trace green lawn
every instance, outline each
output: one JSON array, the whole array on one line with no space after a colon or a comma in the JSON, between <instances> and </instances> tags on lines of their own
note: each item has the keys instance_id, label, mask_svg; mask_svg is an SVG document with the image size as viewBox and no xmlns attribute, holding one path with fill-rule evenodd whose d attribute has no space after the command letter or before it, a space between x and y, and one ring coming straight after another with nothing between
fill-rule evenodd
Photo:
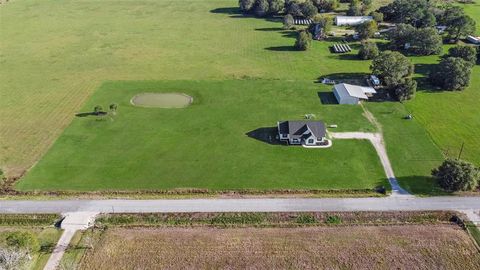
<instances>
[{"instance_id":1,"label":"green lawn","mask_svg":"<svg viewBox=\"0 0 480 270\"><path fill-rule=\"evenodd\" d=\"M105 107L116 101L119 105L118 113L113 120L98 121L94 116L76 118L45 156L17 186L20 190L81 190L203 188L214 190L247 189L365 189L387 184L377 155L368 141L338 140L331 149L309 149L268 144L269 135L274 137L276 121L286 119L301 119L305 113L314 113L318 119L339 125L338 131L373 130L372 126L363 116L360 106L322 105L318 94L319 86L311 82L297 81L234 80L228 81L113 82L104 84L84 106L83 111L90 111L97 103ZM193 105L184 109L162 109L133 107L129 102L134 95L144 92L183 92L195 98ZM274 127L270 130L250 133L258 129Z\"/></svg>"},{"instance_id":2,"label":"green lawn","mask_svg":"<svg viewBox=\"0 0 480 270\"><path fill-rule=\"evenodd\" d=\"M134 1L74 0L21 0L0 5L0 79L0 166L10 176L21 176L34 164L38 164L17 186L22 189L69 189L80 190L189 187L203 187L215 189L256 187L261 189L294 187L309 188L349 188L370 187L384 181L375 160L368 169L359 167L373 160L371 147L364 142L337 141L334 148L324 151L332 160L322 162L318 153L274 147L245 137L245 133L254 128L274 125L278 118L300 117L305 113L316 113L321 119L338 124L341 130L373 130L356 108L320 105L316 92L329 90L311 82L322 76L350 78L368 74L370 62L357 60L354 53L336 56L328 51L333 42L313 42L311 50L304 52L293 51L294 33L282 30L280 20L245 17L238 13L237 0L203 0L189 1L155 0ZM461 92L428 92L429 86L421 85L415 100L404 103L367 104L369 108L383 124L390 157L401 183L410 190L421 193L437 192L429 176L431 167L437 166L444 155L457 156L462 143L466 143L462 158L480 164L480 121L478 105L480 98L480 68L476 65L470 88ZM91 109L95 102L113 102L115 89L121 92L145 89L150 83L155 88L169 84L187 85L198 103L181 113L187 114L203 109L210 115L198 122L199 115L179 119L169 116L170 123L179 129L174 131L165 126L147 127L168 137L159 137L165 142L187 138L197 144L178 143L167 147L146 134L129 133L130 127L146 128L146 121L132 120L124 99L116 121L106 124L86 118L74 119L74 114L82 109ZM411 57L417 65L417 76L423 76L439 57ZM196 130L202 122L208 122L210 130L199 130L215 139L192 138L178 130ZM293 157L282 161L292 165L292 173L283 174L277 167L284 151ZM463 7L480 23L480 2ZM406 112L413 112L415 119L407 130L400 119ZM217 104L232 102L233 97L245 102L222 108ZM154 143L163 146L159 152L144 150ZM140 118L152 123L153 111ZM345 182L350 174L355 174L355 181ZM404 131L412 135L408 138L400 136ZM223 89L222 84L229 85L229 91ZM224 95L211 95L214 90ZM281 105L281 109L269 106Z\"/></svg>"},{"instance_id":3,"label":"green lawn","mask_svg":"<svg viewBox=\"0 0 480 270\"><path fill-rule=\"evenodd\" d=\"M420 87L419 92L414 100L406 103L406 106L427 130L434 141L441 149L444 154L453 157L458 157L463 142L464 144L464 149L461 157L480 166L480 66L476 65L473 70L470 86L466 90L458 92L440 91L427 91L429 87ZM438 63L439 57L415 57L411 59L417 64L417 71L419 71L419 76L423 76L430 65ZM477 34L480 35L480 1L478 0L473 4L461 5L466 11L471 16L477 21Z\"/></svg>"}]
</instances>

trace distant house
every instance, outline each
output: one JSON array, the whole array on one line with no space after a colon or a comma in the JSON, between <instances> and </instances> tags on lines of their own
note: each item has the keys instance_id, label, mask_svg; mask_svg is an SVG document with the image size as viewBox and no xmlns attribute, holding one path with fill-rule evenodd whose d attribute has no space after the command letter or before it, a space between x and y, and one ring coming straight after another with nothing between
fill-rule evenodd
<instances>
[{"instance_id":1,"label":"distant house","mask_svg":"<svg viewBox=\"0 0 480 270\"><path fill-rule=\"evenodd\" d=\"M309 146L319 145L323 144L327 142L326 135L326 129L325 124L321 121L281 121L277 123L278 129L279 137L281 141L286 141L290 144L295 145L303 144Z\"/></svg>"},{"instance_id":2,"label":"distant house","mask_svg":"<svg viewBox=\"0 0 480 270\"><path fill-rule=\"evenodd\" d=\"M341 83L334 85L333 93L339 104L358 104L362 100L366 100L374 94L376 93L375 89L371 87L367 87Z\"/></svg>"},{"instance_id":3,"label":"distant house","mask_svg":"<svg viewBox=\"0 0 480 270\"><path fill-rule=\"evenodd\" d=\"M480 37L476 37L469 35L468 37L467 35L467 40L472 43L475 44L480 44Z\"/></svg>"},{"instance_id":4,"label":"distant house","mask_svg":"<svg viewBox=\"0 0 480 270\"><path fill-rule=\"evenodd\" d=\"M362 24L365 22L373 20L373 17L371 16L336 16L335 20L335 24L338 26L345 26L343 25L350 26L354 26Z\"/></svg>"}]
</instances>

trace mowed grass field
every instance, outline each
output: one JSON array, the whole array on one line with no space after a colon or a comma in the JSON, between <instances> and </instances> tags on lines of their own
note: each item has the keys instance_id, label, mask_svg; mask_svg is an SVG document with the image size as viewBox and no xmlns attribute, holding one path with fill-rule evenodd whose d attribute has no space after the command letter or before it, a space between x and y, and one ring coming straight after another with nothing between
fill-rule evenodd
<instances>
[{"instance_id":1,"label":"mowed grass field","mask_svg":"<svg viewBox=\"0 0 480 270\"><path fill-rule=\"evenodd\" d=\"M305 114L312 113L327 123L339 125L338 131L373 130L372 126L362 114L362 109L358 106L321 105L319 94L319 86L311 82L267 80L233 80L225 81L109 82L99 89L85 105L82 112L91 111L96 104L106 106L114 102L119 104L116 116L100 121L95 116L77 117L48 152L18 184L17 188L24 190L102 190L197 188L215 190L252 189L370 189L381 185L388 186L376 153L368 141L356 140L337 140L330 149L310 149L274 144L277 121L284 119L302 119ZM145 92L176 92L185 93L193 97L194 103L187 108L177 109L141 108L130 105L130 99L136 95Z\"/></svg>"},{"instance_id":2,"label":"mowed grass field","mask_svg":"<svg viewBox=\"0 0 480 270\"><path fill-rule=\"evenodd\" d=\"M0 61L0 166L11 176L18 176L37 162L74 118L75 113L84 108L89 109L98 96L90 98L97 88L100 92L109 87L104 81L195 80L274 79L300 81L301 88L321 76L337 76L347 78L369 73L369 62L356 60L354 53L341 56L331 54L328 48L333 42L314 42L312 49L306 52L291 51L295 34L282 30L280 21L244 17L238 13L237 1L229 0L174 1L170 0L120 1L82 0L78 1L26 0L10 2L0 7L1 26ZM390 158L402 185L415 192L432 193L436 188L429 176L431 168L438 165L446 154L456 157L462 142L466 142L463 158L479 164L480 155L479 138L480 130L478 102L480 98L480 69L476 66L470 89L455 93L419 91L415 100L403 104L371 104L367 106L383 124ZM95 179L103 180L90 188L88 180L82 183L81 166L88 167L80 160L87 160L87 155L75 157L74 142L61 151L59 145L67 145L61 137L48 155L17 187L24 189L63 189L126 188L122 181L114 183L123 172L97 167ZM319 108L320 118L337 121L335 114L346 117L337 122L341 128L372 129L368 123L356 120L357 112ZM138 161L139 156L120 157L116 150L109 154L100 155L111 160L99 160L95 166L101 166L122 159L125 163ZM418 76L425 76L425 67L439 60L439 57L412 57L417 65ZM66 171L69 164L77 167L76 172L80 175L68 184L52 178ZM477 0L476 4L464 6L467 11L479 21L480 8ZM414 124L410 126L399 120L407 112L414 112ZM145 188L161 188L152 178L144 179ZM335 168L325 170L317 166L316 175L329 175ZM76 128L84 119L76 119L68 130L81 130ZM379 181L375 178L363 179L368 186ZM359 142L338 142L338 147ZM305 106L302 102L297 109L303 113ZM318 97L309 98L307 102L318 102ZM166 176L162 170L151 175ZM124 149L122 145L116 144L115 149ZM121 89L123 83L112 83ZM147 161L154 155L143 155ZM359 164L351 158L349 164ZM316 85L320 91L329 90ZM240 136L246 134L238 133L229 136ZM267 122L277 121L273 116ZM268 99L255 99L264 103ZM232 185L226 182L221 188ZM124 116L120 112L118 121ZM409 134L405 138L398 134ZM52 160L56 154L60 159ZM215 117L223 120L224 115ZM71 162L61 159L68 157ZM357 170L350 168L349 173ZM331 187L343 185L338 183Z\"/></svg>"},{"instance_id":3,"label":"mowed grass field","mask_svg":"<svg viewBox=\"0 0 480 270\"><path fill-rule=\"evenodd\" d=\"M456 225L403 225L398 226L352 226L285 228L110 228L105 231L93 249L88 250L81 263L81 269L156 269L160 268L179 269L201 268L216 269L256 269L273 268L277 269L296 268L316 268L320 266L337 269L478 269L480 265L480 255L468 234Z\"/></svg>"},{"instance_id":4,"label":"mowed grass field","mask_svg":"<svg viewBox=\"0 0 480 270\"><path fill-rule=\"evenodd\" d=\"M456 157L460 154L461 147L464 142L464 147L461 157L480 166L480 107L478 103L480 100L480 67L477 63L472 72L470 86L465 90L460 92L436 91L432 92L428 87L420 87L420 91L414 100L406 103L407 108L422 124L428 131L431 137L440 148L445 155ZM431 65L435 64L439 61L439 57L415 57L411 59L416 65L417 72L420 77L425 75ZM477 33L480 37L480 1L476 0L475 4L469 4L461 5L470 16L476 20L477 24Z\"/></svg>"}]
</instances>

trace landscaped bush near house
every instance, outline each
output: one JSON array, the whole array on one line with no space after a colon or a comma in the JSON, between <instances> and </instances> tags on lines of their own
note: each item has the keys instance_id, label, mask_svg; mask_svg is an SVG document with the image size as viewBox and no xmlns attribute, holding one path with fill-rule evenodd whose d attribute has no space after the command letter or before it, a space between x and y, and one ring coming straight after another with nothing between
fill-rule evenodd
<instances>
[{"instance_id":1,"label":"landscaped bush near house","mask_svg":"<svg viewBox=\"0 0 480 270\"><path fill-rule=\"evenodd\" d=\"M439 185L444 189L451 192L456 191L469 191L473 190L477 188L480 180L480 173L479 168L477 168L472 164L468 162L460 160L454 159L447 159L437 168L432 170L432 176L437 180Z\"/></svg>"}]
</instances>

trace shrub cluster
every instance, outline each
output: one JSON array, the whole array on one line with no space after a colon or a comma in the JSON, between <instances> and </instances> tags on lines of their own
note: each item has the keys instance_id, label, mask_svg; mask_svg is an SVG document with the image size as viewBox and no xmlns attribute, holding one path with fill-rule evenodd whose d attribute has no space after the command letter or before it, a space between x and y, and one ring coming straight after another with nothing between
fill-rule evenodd
<instances>
[{"instance_id":1,"label":"shrub cluster","mask_svg":"<svg viewBox=\"0 0 480 270\"><path fill-rule=\"evenodd\" d=\"M457 46L449 49L449 52L433 70L429 75L429 79L432 84L440 87L445 90L462 90L469 85L473 66L474 66L477 60L477 52L475 48L468 46Z\"/></svg>"},{"instance_id":2,"label":"shrub cluster","mask_svg":"<svg viewBox=\"0 0 480 270\"><path fill-rule=\"evenodd\" d=\"M449 192L460 191L471 191L477 188L479 184L480 180L480 169L475 167L474 165L468 162L460 160L454 159L446 159L439 167L432 170L432 176L437 180L439 185L444 189Z\"/></svg>"}]
</instances>

